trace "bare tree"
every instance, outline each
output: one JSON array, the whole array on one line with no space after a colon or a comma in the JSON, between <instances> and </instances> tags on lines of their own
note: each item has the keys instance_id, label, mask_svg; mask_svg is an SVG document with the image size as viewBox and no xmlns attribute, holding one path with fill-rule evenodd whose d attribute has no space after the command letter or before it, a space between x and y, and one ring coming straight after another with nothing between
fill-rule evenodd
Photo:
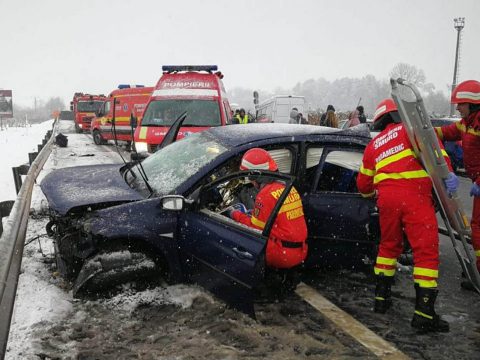
<instances>
[{"instance_id":1,"label":"bare tree","mask_svg":"<svg viewBox=\"0 0 480 360\"><path fill-rule=\"evenodd\" d=\"M425 74L423 70L419 69L413 65L405 63L397 63L392 69L389 74L391 78L398 79L396 78L401 78L410 82L417 86L420 89L428 93L432 92L435 88L432 83L427 83Z\"/></svg>"}]
</instances>

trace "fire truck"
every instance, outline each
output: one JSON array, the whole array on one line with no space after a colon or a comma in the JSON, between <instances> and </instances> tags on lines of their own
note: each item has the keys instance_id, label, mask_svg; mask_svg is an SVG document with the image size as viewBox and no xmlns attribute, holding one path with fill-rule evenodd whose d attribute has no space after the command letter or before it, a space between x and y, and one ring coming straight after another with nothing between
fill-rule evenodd
<instances>
[{"instance_id":1,"label":"fire truck","mask_svg":"<svg viewBox=\"0 0 480 360\"><path fill-rule=\"evenodd\" d=\"M104 103L96 113L96 115L91 124L91 133L95 144L99 145L104 144L109 140L115 140L126 141L129 145L133 139L133 131L131 125L131 117L141 118L154 88L141 85L119 85L117 89L113 90L106 99Z\"/></svg>"},{"instance_id":2,"label":"fire truck","mask_svg":"<svg viewBox=\"0 0 480 360\"><path fill-rule=\"evenodd\" d=\"M70 110L73 111L74 115L75 128L77 133L80 133L84 131L89 132L90 130L91 122L95 115L95 113L102 105L105 100L106 99L104 95L94 95L78 92L74 94L73 99L70 104Z\"/></svg>"},{"instance_id":3,"label":"fire truck","mask_svg":"<svg viewBox=\"0 0 480 360\"><path fill-rule=\"evenodd\" d=\"M154 152L173 123L183 112L187 111L187 116L176 138L180 139L190 134L202 131L214 126L222 126L227 125L231 116L231 109L222 80L223 76L216 65L204 65L196 66L186 65L172 66L162 66L163 73L158 82L147 105L142 119L138 121L134 136L135 145L138 152Z\"/></svg>"}]
</instances>

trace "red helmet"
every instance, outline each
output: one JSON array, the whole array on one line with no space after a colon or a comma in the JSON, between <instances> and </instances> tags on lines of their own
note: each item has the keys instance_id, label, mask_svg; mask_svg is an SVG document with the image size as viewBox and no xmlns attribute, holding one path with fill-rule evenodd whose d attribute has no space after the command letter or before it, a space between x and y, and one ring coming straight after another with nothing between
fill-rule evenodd
<instances>
[{"instance_id":1,"label":"red helmet","mask_svg":"<svg viewBox=\"0 0 480 360\"><path fill-rule=\"evenodd\" d=\"M451 103L454 104L465 103L480 104L480 82L473 80L468 80L459 84L453 91L451 97Z\"/></svg>"},{"instance_id":2,"label":"red helmet","mask_svg":"<svg viewBox=\"0 0 480 360\"><path fill-rule=\"evenodd\" d=\"M378 120L384 115L391 112L395 111L399 111L395 103L392 98L387 98L380 102L377 106L374 116L373 121L374 123Z\"/></svg>"},{"instance_id":3,"label":"red helmet","mask_svg":"<svg viewBox=\"0 0 480 360\"><path fill-rule=\"evenodd\" d=\"M240 166L240 170L246 170L253 169L264 170L277 171L278 169L276 162L266 150L259 148L252 148L243 155L242 160Z\"/></svg>"}]
</instances>

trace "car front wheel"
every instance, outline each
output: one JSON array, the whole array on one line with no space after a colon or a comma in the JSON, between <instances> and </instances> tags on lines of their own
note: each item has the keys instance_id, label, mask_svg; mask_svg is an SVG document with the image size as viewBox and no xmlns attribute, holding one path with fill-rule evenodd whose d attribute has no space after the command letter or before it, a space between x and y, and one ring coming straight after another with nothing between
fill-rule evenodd
<instances>
[{"instance_id":1,"label":"car front wheel","mask_svg":"<svg viewBox=\"0 0 480 360\"><path fill-rule=\"evenodd\" d=\"M106 142L102 137L99 131L98 130L94 130L93 133L93 139L95 144L97 145L101 145L106 144Z\"/></svg>"}]
</instances>

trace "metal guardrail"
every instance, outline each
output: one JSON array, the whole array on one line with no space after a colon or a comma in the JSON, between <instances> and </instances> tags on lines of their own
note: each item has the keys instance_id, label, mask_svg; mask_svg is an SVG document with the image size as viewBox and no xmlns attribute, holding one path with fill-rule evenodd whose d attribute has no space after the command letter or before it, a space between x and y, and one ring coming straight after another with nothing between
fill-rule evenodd
<instances>
[{"instance_id":1,"label":"metal guardrail","mask_svg":"<svg viewBox=\"0 0 480 360\"><path fill-rule=\"evenodd\" d=\"M0 359L4 359L5 355L13 309L18 282L28 221L32 192L35 181L43 167L51 152L55 132L57 123L55 121L53 130L49 131L50 139L45 138L41 146L39 144L39 152L35 159L29 153L29 159L31 162L27 175L23 184L19 173L14 182L21 186L16 189L18 194L5 225L3 234L0 238Z\"/></svg>"}]
</instances>

